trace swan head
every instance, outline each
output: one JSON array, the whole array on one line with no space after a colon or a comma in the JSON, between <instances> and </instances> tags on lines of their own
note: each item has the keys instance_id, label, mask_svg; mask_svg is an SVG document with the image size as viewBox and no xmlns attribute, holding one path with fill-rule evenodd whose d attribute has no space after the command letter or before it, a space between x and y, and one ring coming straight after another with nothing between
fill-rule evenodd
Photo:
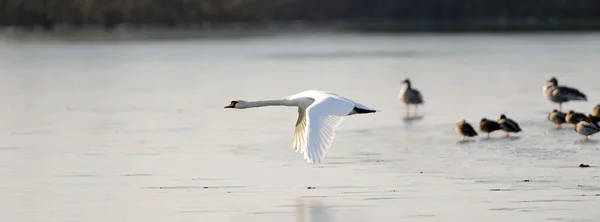
<instances>
[{"instance_id":1,"label":"swan head","mask_svg":"<svg viewBox=\"0 0 600 222\"><path fill-rule=\"evenodd\" d=\"M229 105L228 105L223 108L243 108L244 102L245 101L237 100L233 100L235 101L231 101Z\"/></svg>"},{"instance_id":2,"label":"swan head","mask_svg":"<svg viewBox=\"0 0 600 222\"><path fill-rule=\"evenodd\" d=\"M405 78L401 83L408 84L410 84L411 83L409 78Z\"/></svg>"},{"instance_id":3,"label":"swan head","mask_svg":"<svg viewBox=\"0 0 600 222\"><path fill-rule=\"evenodd\" d=\"M547 80L547 84L548 83L553 86L557 86L558 84L558 82L556 78L555 77L551 77L551 78Z\"/></svg>"},{"instance_id":4,"label":"swan head","mask_svg":"<svg viewBox=\"0 0 600 222\"><path fill-rule=\"evenodd\" d=\"M506 119L506 116L503 114L501 114L500 119Z\"/></svg>"}]
</instances>

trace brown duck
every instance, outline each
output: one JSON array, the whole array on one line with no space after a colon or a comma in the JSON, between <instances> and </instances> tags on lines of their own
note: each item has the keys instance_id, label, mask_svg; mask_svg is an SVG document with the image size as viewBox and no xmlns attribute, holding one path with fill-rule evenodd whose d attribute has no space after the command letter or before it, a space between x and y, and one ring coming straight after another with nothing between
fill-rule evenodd
<instances>
[{"instance_id":1,"label":"brown duck","mask_svg":"<svg viewBox=\"0 0 600 222\"><path fill-rule=\"evenodd\" d=\"M461 136L462 134L462 140L465 141L467 137L473 137L478 135L477 133L471 125L464 120L461 120L461 121L455 124L455 129Z\"/></svg>"},{"instance_id":2,"label":"brown duck","mask_svg":"<svg viewBox=\"0 0 600 222\"><path fill-rule=\"evenodd\" d=\"M500 119L496 122L499 123L502 130L505 131L505 137L509 137L511 132L516 133L520 132L522 131L518 123L511 119L506 117L504 114L501 114Z\"/></svg>"},{"instance_id":3,"label":"brown duck","mask_svg":"<svg viewBox=\"0 0 600 222\"><path fill-rule=\"evenodd\" d=\"M557 129L558 128L562 128L562 124L566 123L565 117L566 119L566 113L560 112L556 109L553 110L553 111L549 113L547 119L552 122L555 123Z\"/></svg>"},{"instance_id":4,"label":"brown duck","mask_svg":"<svg viewBox=\"0 0 600 222\"><path fill-rule=\"evenodd\" d=\"M489 134L492 132L499 130L501 130L501 127L499 123L498 122L489 120L485 118L483 118L479 123L479 130L485 133L487 133L487 138L489 138Z\"/></svg>"},{"instance_id":5,"label":"brown duck","mask_svg":"<svg viewBox=\"0 0 600 222\"><path fill-rule=\"evenodd\" d=\"M598 105L596 105L593 109L591 114L589 115L588 116L589 120L597 122L600 122L600 104Z\"/></svg>"},{"instance_id":6,"label":"brown duck","mask_svg":"<svg viewBox=\"0 0 600 222\"><path fill-rule=\"evenodd\" d=\"M600 132L600 125L597 123L589 119L583 119L575 125L574 130L578 133L584 136L584 140L588 140L589 136L596 133Z\"/></svg>"},{"instance_id":7,"label":"brown duck","mask_svg":"<svg viewBox=\"0 0 600 222\"><path fill-rule=\"evenodd\" d=\"M598 105L597 105L593 108L592 112L592 116L599 117L600 117L600 104Z\"/></svg>"},{"instance_id":8,"label":"brown duck","mask_svg":"<svg viewBox=\"0 0 600 222\"><path fill-rule=\"evenodd\" d=\"M575 112L572 110L571 110L566 114L565 119L566 122L574 125L574 126L581 121L587 119L587 117L585 114L581 113Z\"/></svg>"},{"instance_id":9,"label":"brown duck","mask_svg":"<svg viewBox=\"0 0 600 222\"><path fill-rule=\"evenodd\" d=\"M593 114L589 114L587 117L587 121L596 122L594 123L599 123L600 121L600 117L592 115Z\"/></svg>"}]
</instances>

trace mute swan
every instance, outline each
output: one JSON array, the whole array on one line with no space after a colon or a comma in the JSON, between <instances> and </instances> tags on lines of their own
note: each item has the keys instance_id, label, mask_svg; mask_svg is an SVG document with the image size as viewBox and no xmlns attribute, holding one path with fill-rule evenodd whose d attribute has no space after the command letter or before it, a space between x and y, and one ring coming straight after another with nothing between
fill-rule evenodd
<instances>
[{"instance_id":1,"label":"mute swan","mask_svg":"<svg viewBox=\"0 0 600 222\"><path fill-rule=\"evenodd\" d=\"M562 128L562 124L566 123L565 117L566 119L566 113L560 112L558 110L554 109L550 114L549 112L547 119L551 121L556 124L556 128Z\"/></svg>"},{"instance_id":2,"label":"mute swan","mask_svg":"<svg viewBox=\"0 0 600 222\"><path fill-rule=\"evenodd\" d=\"M319 163L323 159L325 154L331 146L335 135L335 131L345 117L351 115L373 113L377 111L339 95L331 92L312 90L308 90L281 99L253 101L235 100L223 108L242 109L269 106L291 106L298 107L298 116L294 132L293 147L297 153L299 151L304 154L304 158L309 163Z\"/></svg>"},{"instance_id":3,"label":"mute swan","mask_svg":"<svg viewBox=\"0 0 600 222\"><path fill-rule=\"evenodd\" d=\"M466 137L473 137L478 135L477 133L472 126L463 119L459 122L455 124L455 129L461 136L462 134L462 141L466 141Z\"/></svg>"},{"instance_id":4,"label":"mute swan","mask_svg":"<svg viewBox=\"0 0 600 222\"><path fill-rule=\"evenodd\" d=\"M482 118L479 124L479 130L483 132L487 133L487 138L489 138L490 137L490 133L501 129L501 128L500 124L494 121L491 121L485 118Z\"/></svg>"},{"instance_id":5,"label":"mute swan","mask_svg":"<svg viewBox=\"0 0 600 222\"><path fill-rule=\"evenodd\" d=\"M591 135L600 132L600 126L596 123L588 119L584 119L580 121L575 125L574 130L578 133L585 136L585 140L588 140L589 135Z\"/></svg>"},{"instance_id":6,"label":"mute swan","mask_svg":"<svg viewBox=\"0 0 600 222\"><path fill-rule=\"evenodd\" d=\"M509 133L512 132L517 133L522 131L519 125L513 120L508 118L503 114L501 114L500 118L497 122L499 123L502 130L506 132L505 137L509 137L510 136Z\"/></svg>"},{"instance_id":7,"label":"mute swan","mask_svg":"<svg viewBox=\"0 0 600 222\"><path fill-rule=\"evenodd\" d=\"M551 77L547 82L547 85L543 87L543 92L545 97L552 102L559 103L559 111L562 111L562 103L570 101L587 101L586 95L574 88L569 87L565 86L558 86L558 82L555 77Z\"/></svg>"},{"instance_id":8,"label":"mute swan","mask_svg":"<svg viewBox=\"0 0 600 222\"><path fill-rule=\"evenodd\" d=\"M417 115L417 113L418 105L423 103L423 98L419 90L412 88L411 82L407 77L406 79L401 82L407 84L405 85L407 86L403 87L398 95L398 98L404 102L406 107L405 115L408 116L410 112L409 108L411 104L416 106L415 107L415 115Z\"/></svg>"}]
</instances>

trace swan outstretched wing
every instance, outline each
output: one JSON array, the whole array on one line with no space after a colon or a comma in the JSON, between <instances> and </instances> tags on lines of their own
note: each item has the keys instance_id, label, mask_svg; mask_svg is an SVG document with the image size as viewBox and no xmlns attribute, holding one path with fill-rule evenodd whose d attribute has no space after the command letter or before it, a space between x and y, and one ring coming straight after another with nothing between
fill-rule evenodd
<instances>
[{"instance_id":1,"label":"swan outstretched wing","mask_svg":"<svg viewBox=\"0 0 600 222\"><path fill-rule=\"evenodd\" d=\"M315 98L315 100L305 111L304 123L300 122L297 128L304 127L304 134L297 134L296 140L299 138L300 149L304 154L304 158L310 163L320 163L328 149L330 148L335 136L335 131L344 119L354 108L354 104L350 102L331 97L326 97L322 98ZM305 127L301 125L305 123Z\"/></svg>"}]
</instances>

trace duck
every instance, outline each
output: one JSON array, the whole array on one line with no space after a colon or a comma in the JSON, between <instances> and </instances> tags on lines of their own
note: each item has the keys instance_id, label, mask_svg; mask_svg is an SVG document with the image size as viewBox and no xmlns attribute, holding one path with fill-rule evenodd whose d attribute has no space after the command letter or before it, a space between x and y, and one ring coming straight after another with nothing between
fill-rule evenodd
<instances>
[{"instance_id":1,"label":"duck","mask_svg":"<svg viewBox=\"0 0 600 222\"><path fill-rule=\"evenodd\" d=\"M574 125L575 128L575 123L576 125L579 121L587 119L587 117L585 114L576 112L572 110L571 110L566 114L565 119L566 122Z\"/></svg>"},{"instance_id":2,"label":"duck","mask_svg":"<svg viewBox=\"0 0 600 222\"><path fill-rule=\"evenodd\" d=\"M455 124L455 128L456 132L462 135L462 141L464 141L468 138L466 137L473 137L478 135L477 133L471 125L463 119Z\"/></svg>"},{"instance_id":3,"label":"duck","mask_svg":"<svg viewBox=\"0 0 600 222\"><path fill-rule=\"evenodd\" d=\"M509 137L510 136L509 133L514 132L512 133L517 133L522 131L519 125L513 120L506 117L505 114L501 114L500 119L496 121L499 125L500 124L501 129L506 132L505 137Z\"/></svg>"},{"instance_id":4,"label":"duck","mask_svg":"<svg viewBox=\"0 0 600 222\"><path fill-rule=\"evenodd\" d=\"M487 138L489 138L490 133L501 129L501 127L499 123L495 121L488 120L487 118L482 118L480 122L479 123L479 130L483 132L487 133Z\"/></svg>"},{"instance_id":5,"label":"duck","mask_svg":"<svg viewBox=\"0 0 600 222\"><path fill-rule=\"evenodd\" d=\"M592 114L588 114L588 116L587 117L589 121L594 121L592 122L598 123L600 122L600 118L599 116L595 116Z\"/></svg>"},{"instance_id":6,"label":"duck","mask_svg":"<svg viewBox=\"0 0 600 222\"><path fill-rule=\"evenodd\" d=\"M592 111L591 115L596 117L600 117L600 104L596 105L592 110Z\"/></svg>"},{"instance_id":7,"label":"duck","mask_svg":"<svg viewBox=\"0 0 600 222\"><path fill-rule=\"evenodd\" d=\"M553 110L553 111L548 114L547 119L554 123L555 123L557 129L560 128L562 128L562 124L566 123L565 117L566 119L566 113L561 112L556 109Z\"/></svg>"},{"instance_id":8,"label":"duck","mask_svg":"<svg viewBox=\"0 0 600 222\"><path fill-rule=\"evenodd\" d=\"M594 134L600 132L600 125L597 125L599 124L588 119L584 119L580 121L575 125L574 130L578 133L584 136L584 140L588 140L589 136Z\"/></svg>"},{"instance_id":9,"label":"duck","mask_svg":"<svg viewBox=\"0 0 600 222\"><path fill-rule=\"evenodd\" d=\"M356 115L374 113L378 111L338 94L332 92L317 90L308 90L279 99L250 101L240 100L232 100L229 105L223 107L229 109L243 109L274 106L284 106L297 107L298 115L295 126L292 147L295 151L303 154L306 161L312 164L317 164L321 162L332 145L335 135L336 130L345 118L349 116Z\"/></svg>"},{"instance_id":10,"label":"duck","mask_svg":"<svg viewBox=\"0 0 600 222\"><path fill-rule=\"evenodd\" d=\"M547 84L543 88L543 92L545 97L552 102L559 104L559 111L562 111L562 104L571 101L587 101L586 95L577 89L571 87L565 86L559 86L558 81L555 77L551 77L547 82Z\"/></svg>"},{"instance_id":11,"label":"duck","mask_svg":"<svg viewBox=\"0 0 600 222\"><path fill-rule=\"evenodd\" d=\"M600 122L600 104L599 104L595 106L592 110L591 114L589 116L591 119L592 120L596 122Z\"/></svg>"},{"instance_id":12,"label":"duck","mask_svg":"<svg viewBox=\"0 0 600 222\"><path fill-rule=\"evenodd\" d=\"M411 82L409 78L406 78L401 82L407 85L406 86L402 88L399 94L398 93L398 98L403 102L404 102L406 108L405 115L405 116L409 116L410 112L410 105L414 105L415 106L415 110L414 114L418 116L418 105L420 105L424 103L423 97L421 93L418 89L412 87L412 86Z\"/></svg>"}]
</instances>

